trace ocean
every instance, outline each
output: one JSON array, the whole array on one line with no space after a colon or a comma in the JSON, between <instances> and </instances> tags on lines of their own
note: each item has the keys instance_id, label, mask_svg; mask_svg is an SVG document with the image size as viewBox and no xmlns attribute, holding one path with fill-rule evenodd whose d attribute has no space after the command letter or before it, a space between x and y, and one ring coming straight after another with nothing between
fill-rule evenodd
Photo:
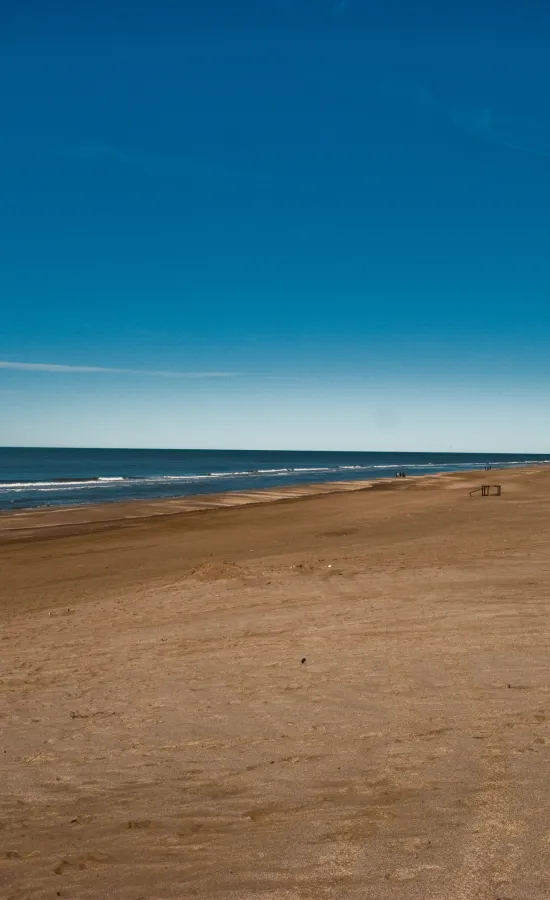
<instances>
[{"instance_id":1,"label":"ocean","mask_svg":"<svg viewBox=\"0 0 550 900\"><path fill-rule=\"evenodd\" d=\"M481 454L370 452L175 450L75 449L50 448L0 448L0 511L59 505L69 506L112 501L147 500L309 483L393 476L398 469L416 475L463 470L538 464L550 462L544 455L522 454Z\"/></svg>"}]
</instances>

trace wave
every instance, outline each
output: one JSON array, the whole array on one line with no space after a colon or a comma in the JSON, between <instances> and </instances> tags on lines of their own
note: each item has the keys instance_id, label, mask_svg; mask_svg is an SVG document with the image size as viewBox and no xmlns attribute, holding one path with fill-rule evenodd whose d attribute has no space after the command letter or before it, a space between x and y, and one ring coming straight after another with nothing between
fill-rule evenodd
<instances>
[{"instance_id":1,"label":"wave","mask_svg":"<svg viewBox=\"0 0 550 900\"><path fill-rule=\"evenodd\" d=\"M96 489L100 491L119 488L145 486L176 484L197 484L231 479L256 479L292 477L300 478L306 475L335 475L349 471L369 473L374 473L380 470L395 470L414 471L425 470L453 471L484 468L489 465L500 468L530 465L548 464L550 460L495 460L481 460L465 462L431 461L411 463L407 462L403 463L396 462L346 465L334 465L322 467L289 467L198 473L151 475L122 475L78 477L59 477L33 481L0 481L0 497L10 493L32 492L56 494L60 492Z\"/></svg>"},{"instance_id":2,"label":"wave","mask_svg":"<svg viewBox=\"0 0 550 900\"><path fill-rule=\"evenodd\" d=\"M98 477L83 479L58 478L45 481L30 481L26 482L12 481L0 481L0 492L16 490L54 490L77 489L89 487L104 487L125 483L129 485L173 483L192 483L204 481L264 476L280 476L291 475L295 473L336 472L337 468L305 468L303 469L275 469L197 474L113 477Z\"/></svg>"},{"instance_id":3,"label":"wave","mask_svg":"<svg viewBox=\"0 0 550 900\"><path fill-rule=\"evenodd\" d=\"M114 477L112 478L71 479L56 479L48 481L26 482L8 482L4 481L0 482L0 490L24 489L57 488L61 489L68 488L78 488L86 486L96 486L103 484L114 482L122 482L126 480L122 477Z\"/></svg>"},{"instance_id":4,"label":"wave","mask_svg":"<svg viewBox=\"0 0 550 900\"><path fill-rule=\"evenodd\" d=\"M0 480L0 488L23 487L29 487L41 485L55 486L58 485L62 486L90 484L95 484L105 482L118 482L126 480L123 476L118 476L108 477L98 476L96 477L76 478L66 477L52 478L46 481L23 482L19 481Z\"/></svg>"}]
</instances>

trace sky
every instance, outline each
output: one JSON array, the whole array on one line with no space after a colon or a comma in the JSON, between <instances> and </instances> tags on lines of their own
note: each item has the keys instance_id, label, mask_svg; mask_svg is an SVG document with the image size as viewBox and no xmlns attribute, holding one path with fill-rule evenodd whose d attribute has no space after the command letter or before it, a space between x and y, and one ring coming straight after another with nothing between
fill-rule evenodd
<instances>
[{"instance_id":1,"label":"sky","mask_svg":"<svg viewBox=\"0 0 550 900\"><path fill-rule=\"evenodd\" d=\"M94 0L23 0L0 7L0 445L546 452L550 445L550 58L548 51L550 8L542 2L390 0Z\"/></svg>"}]
</instances>

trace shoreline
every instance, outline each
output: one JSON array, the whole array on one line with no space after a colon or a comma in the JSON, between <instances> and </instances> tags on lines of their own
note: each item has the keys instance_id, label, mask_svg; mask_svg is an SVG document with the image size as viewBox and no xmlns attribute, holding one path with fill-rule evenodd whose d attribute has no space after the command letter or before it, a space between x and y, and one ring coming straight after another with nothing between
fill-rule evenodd
<instances>
[{"instance_id":1,"label":"shoreline","mask_svg":"<svg viewBox=\"0 0 550 900\"><path fill-rule=\"evenodd\" d=\"M118 527L155 519L164 519L197 513L310 500L330 495L364 492L421 490L443 483L450 487L494 483L496 478L504 482L548 469L548 465L538 464L486 471L474 469L409 476L403 479L388 477L364 480L337 481L255 489L247 491L232 491L147 500L121 500L70 506L61 505L0 512L0 542L43 533L70 533L74 528L79 531Z\"/></svg>"}]
</instances>

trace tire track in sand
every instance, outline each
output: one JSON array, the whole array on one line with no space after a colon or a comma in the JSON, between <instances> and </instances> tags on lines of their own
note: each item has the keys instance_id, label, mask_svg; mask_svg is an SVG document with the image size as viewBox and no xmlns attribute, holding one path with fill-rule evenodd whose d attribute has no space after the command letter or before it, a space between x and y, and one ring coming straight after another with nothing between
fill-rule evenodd
<instances>
[{"instance_id":1,"label":"tire track in sand","mask_svg":"<svg viewBox=\"0 0 550 900\"><path fill-rule=\"evenodd\" d=\"M514 820L509 788L505 752L500 744L487 750L484 762L486 774L484 781L486 786L480 793L477 800L477 808L470 826L470 839L466 845L454 888L449 895L449 900L511 900L509 889L523 854L523 840L525 825Z\"/></svg>"}]
</instances>

